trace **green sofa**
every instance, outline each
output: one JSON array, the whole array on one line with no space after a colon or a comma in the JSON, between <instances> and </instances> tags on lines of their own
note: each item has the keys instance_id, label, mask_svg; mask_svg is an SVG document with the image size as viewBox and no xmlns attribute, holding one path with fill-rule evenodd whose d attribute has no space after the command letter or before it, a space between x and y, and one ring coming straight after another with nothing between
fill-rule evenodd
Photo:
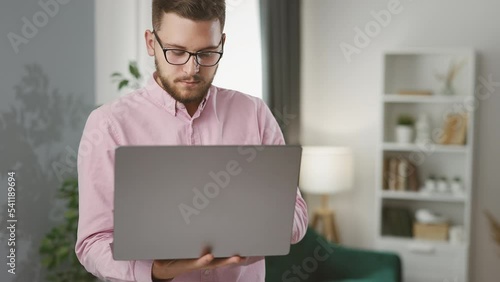
<instances>
[{"instance_id":1,"label":"green sofa","mask_svg":"<svg viewBox=\"0 0 500 282\"><path fill-rule=\"evenodd\" d=\"M266 282L303 282L307 281L314 282L402 282L402 270L401 261L398 255L390 253L353 249L329 243L320 235L310 228L308 228L306 235L299 243L291 246L290 253L285 256L270 256L266 257Z\"/></svg>"}]
</instances>

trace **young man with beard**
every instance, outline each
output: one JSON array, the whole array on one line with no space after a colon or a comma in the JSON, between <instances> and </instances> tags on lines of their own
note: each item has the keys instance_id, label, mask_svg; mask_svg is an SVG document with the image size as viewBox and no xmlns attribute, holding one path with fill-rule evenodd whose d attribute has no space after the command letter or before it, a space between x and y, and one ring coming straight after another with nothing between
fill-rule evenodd
<instances>
[{"instance_id":1,"label":"young man with beard","mask_svg":"<svg viewBox=\"0 0 500 282\"><path fill-rule=\"evenodd\" d=\"M136 145L284 145L284 139L277 123L267 106L260 99L234 91L213 86L212 82L223 54L226 37L223 31L225 19L225 0L153 0L153 30L145 31L145 39L149 55L155 57L156 71L145 87L93 111L87 121L80 146L78 163L80 206L78 235L75 250L78 258L88 271L107 281L137 281L141 282L162 281L265 281L265 262L263 257L244 257L214 258L210 252L197 259L140 261L113 261L110 244L113 240L113 225L114 151L117 146ZM304 236L308 222L305 202L297 189L296 204L291 244L296 243ZM250 54L241 54L242 67L252 61Z\"/></svg>"}]
</instances>

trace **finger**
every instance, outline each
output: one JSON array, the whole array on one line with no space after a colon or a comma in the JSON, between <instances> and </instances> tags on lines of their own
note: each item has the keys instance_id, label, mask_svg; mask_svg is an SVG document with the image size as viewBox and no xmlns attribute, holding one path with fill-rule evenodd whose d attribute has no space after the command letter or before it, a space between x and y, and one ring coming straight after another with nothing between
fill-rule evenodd
<instances>
[{"instance_id":1,"label":"finger","mask_svg":"<svg viewBox=\"0 0 500 282\"><path fill-rule=\"evenodd\" d=\"M170 277L174 277L186 272L201 269L211 269L210 264L213 262L214 258L213 254L209 253L209 254L204 255L197 259L190 259L168 260L155 260L154 263L159 267L165 269L164 270L163 276ZM220 261L224 264L224 259ZM238 259L235 260L238 261ZM165 268L169 269L167 270Z\"/></svg>"},{"instance_id":2,"label":"finger","mask_svg":"<svg viewBox=\"0 0 500 282\"><path fill-rule=\"evenodd\" d=\"M186 271L190 271L199 269L208 266L214 258L212 254L208 254L196 259L188 259L170 260L164 261L162 265L167 266L177 274L178 272L182 273Z\"/></svg>"},{"instance_id":3,"label":"finger","mask_svg":"<svg viewBox=\"0 0 500 282\"><path fill-rule=\"evenodd\" d=\"M155 264L160 267L170 266L176 262L178 260L154 260L154 264Z\"/></svg>"},{"instance_id":4,"label":"finger","mask_svg":"<svg viewBox=\"0 0 500 282\"><path fill-rule=\"evenodd\" d=\"M194 269L202 268L208 266L214 260L214 256L210 253L205 255L204 255L198 259L192 260L190 264L191 264Z\"/></svg>"},{"instance_id":5,"label":"finger","mask_svg":"<svg viewBox=\"0 0 500 282\"><path fill-rule=\"evenodd\" d=\"M243 259L241 257L237 256L233 256L233 257L228 258L226 262L229 264L236 263L240 263Z\"/></svg>"},{"instance_id":6,"label":"finger","mask_svg":"<svg viewBox=\"0 0 500 282\"><path fill-rule=\"evenodd\" d=\"M234 257L226 258L218 258L213 260L207 267L211 268L215 268L224 266L232 264L237 264L243 261L243 258L242 258L238 256L232 256Z\"/></svg>"}]
</instances>

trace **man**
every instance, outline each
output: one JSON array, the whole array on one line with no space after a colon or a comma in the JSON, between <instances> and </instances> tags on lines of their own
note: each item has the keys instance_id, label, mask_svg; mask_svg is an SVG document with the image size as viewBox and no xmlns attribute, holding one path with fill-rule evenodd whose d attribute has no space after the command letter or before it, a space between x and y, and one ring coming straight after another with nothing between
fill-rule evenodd
<instances>
[{"instance_id":1,"label":"man","mask_svg":"<svg viewBox=\"0 0 500 282\"><path fill-rule=\"evenodd\" d=\"M154 57L156 64L156 72L145 87L93 111L87 121L79 150L79 161L78 165L80 197L80 207L78 235L75 251L80 261L90 273L108 281L189 281L265 281L265 263L263 257L242 258L238 256L216 260L210 252L197 259L182 260L128 261L113 261L110 244L113 240L114 149L119 145L223 145L264 144L283 145L284 139L278 125L266 105L259 99L234 91L211 86L222 55L226 38L223 32L225 17L225 0L153 0L153 31L145 31L145 38L149 55ZM296 204L291 244L300 241L305 234L307 223L306 205L297 189ZM251 62L250 54L241 54L242 62Z\"/></svg>"}]
</instances>

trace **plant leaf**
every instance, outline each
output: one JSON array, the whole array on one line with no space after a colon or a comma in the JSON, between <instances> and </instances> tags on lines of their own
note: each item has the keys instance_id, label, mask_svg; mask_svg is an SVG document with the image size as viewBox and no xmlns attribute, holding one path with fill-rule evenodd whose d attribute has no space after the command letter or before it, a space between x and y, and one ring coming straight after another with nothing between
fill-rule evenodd
<instances>
[{"instance_id":1,"label":"plant leaf","mask_svg":"<svg viewBox=\"0 0 500 282\"><path fill-rule=\"evenodd\" d=\"M118 90L120 90L125 87L128 86L129 82L129 80L123 80L119 83L118 88Z\"/></svg>"},{"instance_id":2,"label":"plant leaf","mask_svg":"<svg viewBox=\"0 0 500 282\"><path fill-rule=\"evenodd\" d=\"M490 224L491 231L493 239L500 247L500 224L493 216L489 211L484 211L485 214Z\"/></svg>"},{"instance_id":3,"label":"plant leaf","mask_svg":"<svg viewBox=\"0 0 500 282\"><path fill-rule=\"evenodd\" d=\"M62 260L66 258L69 254L69 248L67 246L63 246L61 247L57 250L56 254L59 258L59 260Z\"/></svg>"},{"instance_id":4,"label":"plant leaf","mask_svg":"<svg viewBox=\"0 0 500 282\"><path fill-rule=\"evenodd\" d=\"M78 214L76 210L68 209L70 210L67 210L64 214L66 219L68 219L70 221L78 217Z\"/></svg>"},{"instance_id":5,"label":"plant leaf","mask_svg":"<svg viewBox=\"0 0 500 282\"><path fill-rule=\"evenodd\" d=\"M129 66L129 70L133 77L137 79L140 79L141 76L136 62L130 62Z\"/></svg>"},{"instance_id":6,"label":"plant leaf","mask_svg":"<svg viewBox=\"0 0 500 282\"><path fill-rule=\"evenodd\" d=\"M41 262L43 266L48 267L50 264L51 266L52 260L52 258L50 257L45 257L41 260L43 261Z\"/></svg>"}]
</instances>

